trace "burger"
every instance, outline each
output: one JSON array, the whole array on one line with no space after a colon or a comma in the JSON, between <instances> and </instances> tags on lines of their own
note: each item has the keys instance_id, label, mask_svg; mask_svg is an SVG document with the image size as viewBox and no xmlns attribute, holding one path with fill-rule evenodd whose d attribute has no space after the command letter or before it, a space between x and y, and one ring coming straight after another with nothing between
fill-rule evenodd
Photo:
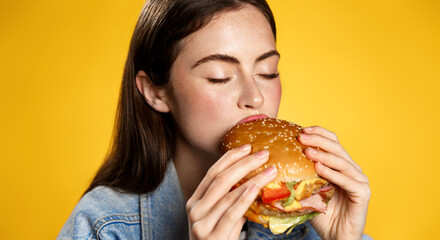
<instances>
[{"instance_id":1,"label":"burger","mask_svg":"<svg viewBox=\"0 0 440 240\"><path fill-rule=\"evenodd\" d=\"M327 205L334 193L334 187L326 180L317 175L313 162L306 158L303 151L306 147L296 139L303 129L297 124L274 118L263 118L245 122L241 122L233 127L226 133L221 142L222 152L247 144L251 144L253 153L264 150L269 150L269 159L266 163L250 173L233 187L236 188L269 167L274 166L278 169L277 177L262 189L255 200L245 214L248 220L261 224L265 227L270 229L273 234L288 233L296 226L326 211Z\"/></svg>"}]
</instances>

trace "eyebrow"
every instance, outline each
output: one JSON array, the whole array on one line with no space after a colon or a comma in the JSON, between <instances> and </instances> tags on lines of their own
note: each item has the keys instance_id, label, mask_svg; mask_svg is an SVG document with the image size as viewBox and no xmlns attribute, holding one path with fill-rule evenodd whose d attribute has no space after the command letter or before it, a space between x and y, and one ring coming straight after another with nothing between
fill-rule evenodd
<instances>
[{"instance_id":1,"label":"eyebrow","mask_svg":"<svg viewBox=\"0 0 440 240\"><path fill-rule=\"evenodd\" d=\"M236 64L240 64L240 62L237 58L230 56L226 54L212 54L197 61L197 62L191 67L194 68L204 63L211 61L220 61L228 63ZM258 62L268 58L272 56L278 56L280 59L280 55L277 50L272 50L267 52L256 58L255 62Z\"/></svg>"}]
</instances>

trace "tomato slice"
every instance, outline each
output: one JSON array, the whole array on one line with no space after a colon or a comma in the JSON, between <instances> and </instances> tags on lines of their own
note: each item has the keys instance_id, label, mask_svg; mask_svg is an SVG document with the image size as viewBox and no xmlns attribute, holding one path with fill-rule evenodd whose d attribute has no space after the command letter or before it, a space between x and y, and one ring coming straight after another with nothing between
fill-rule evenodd
<instances>
[{"instance_id":1,"label":"tomato slice","mask_svg":"<svg viewBox=\"0 0 440 240\"><path fill-rule=\"evenodd\" d=\"M329 184L325 186L320 189L320 192L325 192L329 191L333 189L333 186L330 184Z\"/></svg>"},{"instance_id":2,"label":"tomato slice","mask_svg":"<svg viewBox=\"0 0 440 240\"><path fill-rule=\"evenodd\" d=\"M290 196L291 193L285 184L282 184L280 188L265 188L263 189L262 200L264 203L268 203L283 199Z\"/></svg>"}]
</instances>

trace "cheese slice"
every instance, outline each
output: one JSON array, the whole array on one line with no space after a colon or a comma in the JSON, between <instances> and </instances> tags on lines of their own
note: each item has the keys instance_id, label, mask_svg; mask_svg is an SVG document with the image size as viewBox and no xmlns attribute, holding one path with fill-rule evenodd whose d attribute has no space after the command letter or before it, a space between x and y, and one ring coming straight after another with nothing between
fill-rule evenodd
<instances>
[{"instance_id":1,"label":"cheese slice","mask_svg":"<svg viewBox=\"0 0 440 240\"><path fill-rule=\"evenodd\" d=\"M275 189L281 188L281 185L277 182L274 182L270 183L265 186L266 188Z\"/></svg>"},{"instance_id":2,"label":"cheese slice","mask_svg":"<svg viewBox=\"0 0 440 240\"><path fill-rule=\"evenodd\" d=\"M324 179L320 178L313 178L307 180L301 181L295 191L295 199L299 201L308 197L316 190L320 189L323 186L328 183L328 181Z\"/></svg>"},{"instance_id":3,"label":"cheese slice","mask_svg":"<svg viewBox=\"0 0 440 240\"><path fill-rule=\"evenodd\" d=\"M296 200L292 200L294 201L289 205L285 207L284 206L284 211L289 212L295 211L297 209L301 208L302 206L300 202Z\"/></svg>"}]
</instances>

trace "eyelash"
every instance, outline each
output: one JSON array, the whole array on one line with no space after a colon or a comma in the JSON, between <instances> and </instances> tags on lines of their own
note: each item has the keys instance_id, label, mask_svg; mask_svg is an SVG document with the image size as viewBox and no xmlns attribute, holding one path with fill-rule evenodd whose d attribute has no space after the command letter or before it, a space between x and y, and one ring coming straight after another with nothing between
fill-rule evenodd
<instances>
[{"instance_id":1,"label":"eyelash","mask_svg":"<svg viewBox=\"0 0 440 240\"><path fill-rule=\"evenodd\" d=\"M231 78L208 78L208 80L214 83L224 84L228 82ZM279 75L279 73L275 73L271 74L259 74L259 76L265 79L273 79L278 77Z\"/></svg>"},{"instance_id":2,"label":"eyelash","mask_svg":"<svg viewBox=\"0 0 440 240\"><path fill-rule=\"evenodd\" d=\"M228 82L231 78L208 78L209 81L213 83L224 84Z\"/></svg>"},{"instance_id":3,"label":"eyelash","mask_svg":"<svg viewBox=\"0 0 440 240\"><path fill-rule=\"evenodd\" d=\"M266 79L273 79L278 77L279 75L279 73L274 73L272 74L262 74L258 75Z\"/></svg>"}]
</instances>

